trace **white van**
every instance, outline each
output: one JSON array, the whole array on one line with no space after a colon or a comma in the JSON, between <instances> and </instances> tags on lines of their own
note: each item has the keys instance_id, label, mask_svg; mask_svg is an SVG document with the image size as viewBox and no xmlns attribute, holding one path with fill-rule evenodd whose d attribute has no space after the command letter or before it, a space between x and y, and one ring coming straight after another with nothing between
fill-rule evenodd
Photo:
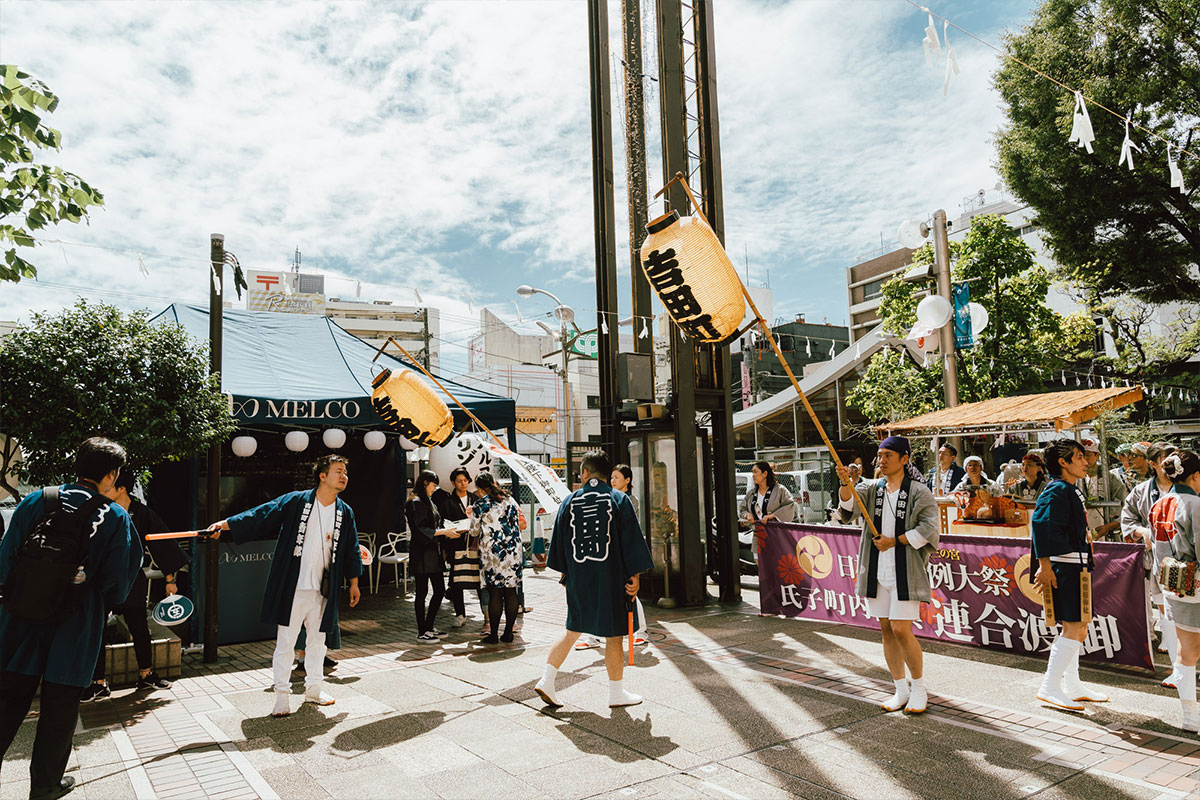
<instances>
[{"instance_id":1,"label":"white van","mask_svg":"<svg viewBox=\"0 0 1200 800\"><path fill-rule=\"evenodd\" d=\"M808 523L824 523L826 519L826 510L831 501L832 477L819 470L809 469L805 470L776 473L777 480L791 492L799 508L797 521Z\"/></svg>"}]
</instances>

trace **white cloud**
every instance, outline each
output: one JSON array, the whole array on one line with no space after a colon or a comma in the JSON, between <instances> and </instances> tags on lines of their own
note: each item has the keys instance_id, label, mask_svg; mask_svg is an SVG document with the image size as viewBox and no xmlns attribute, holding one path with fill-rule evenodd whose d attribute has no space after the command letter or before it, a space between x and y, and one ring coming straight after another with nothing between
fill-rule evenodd
<instances>
[{"instance_id":1,"label":"white cloud","mask_svg":"<svg viewBox=\"0 0 1200 800\"><path fill-rule=\"evenodd\" d=\"M94 295L128 306L161 307L170 299L206 302L208 234L218 230L248 268L281 268L299 244L307 265L378 285L378 296L407 295L397 287L414 286L455 316L469 317L464 291L506 313L516 283L541 283L587 316L594 299L586 5L581 2L308 3L94 2L6 4L3 59L37 75L62 96L51 124L64 131L64 149L53 158L104 191L107 203L88 226L60 226L49 236L132 252L49 245L33 252L45 283L94 287ZM902 2L723 2L715 5L727 244L737 263L747 250L755 280L770 272L778 309L844 317L843 267L906 216L946 206L994 181L990 135L1001 119L989 81L995 56L960 36L955 42L962 71L943 100L940 69L926 68L919 45L924 18ZM24 285L0 291L0 319L71 302L70 290ZM614 136L618 259L628 270L622 134ZM620 54L620 16L610 3L613 53ZM656 148L650 156L652 193L661 184ZM153 273L146 280L137 271L138 250ZM648 127L657 134L657 108L650 107ZM529 316L545 309L530 301Z\"/></svg>"}]
</instances>

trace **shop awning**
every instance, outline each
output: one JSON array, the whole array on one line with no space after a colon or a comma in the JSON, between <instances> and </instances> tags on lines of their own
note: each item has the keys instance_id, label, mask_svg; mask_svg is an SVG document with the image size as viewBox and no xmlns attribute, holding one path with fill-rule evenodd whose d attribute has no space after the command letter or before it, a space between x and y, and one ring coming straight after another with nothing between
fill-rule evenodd
<instances>
[{"instance_id":1,"label":"shop awning","mask_svg":"<svg viewBox=\"0 0 1200 800\"><path fill-rule=\"evenodd\" d=\"M225 308L223 315L222 356L222 389L233 396L233 416L242 423L299 426L384 427L384 423L370 406L371 380L380 365L390 369L417 369L410 364L386 353L372 366L376 348L341 328L330 317ZM485 392L437 376L439 381L491 430L503 430L515 425L515 400ZM151 322L179 322L196 340L209 341L209 311L202 307L173 304L154 317ZM471 420L449 397L433 386L454 414L456 427L466 427Z\"/></svg>"},{"instance_id":2,"label":"shop awning","mask_svg":"<svg viewBox=\"0 0 1200 800\"><path fill-rule=\"evenodd\" d=\"M878 432L891 434L948 433L967 435L1006 429L1017 430L1064 430L1089 421L1103 413L1140 401L1143 397L1142 387L1113 387L1106 388L1024 395L992 399L927 413L907 419L877 426Z\"/></svg>"}]
</instances>

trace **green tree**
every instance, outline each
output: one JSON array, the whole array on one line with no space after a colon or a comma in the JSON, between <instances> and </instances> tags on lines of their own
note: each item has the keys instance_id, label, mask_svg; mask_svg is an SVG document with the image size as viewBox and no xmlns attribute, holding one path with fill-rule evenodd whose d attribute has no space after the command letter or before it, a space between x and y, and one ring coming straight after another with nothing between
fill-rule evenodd
<instances>
[{"instance_id":1,"label":"green tree","mask_svg":"<svg viewBox=\"0 0 1200 800\"><path fill-rule=\"evenodd\" d=\"M1064 364L1087 348L1095 329L1086 314L1060 315L1045 304L1052 280L1046 270L1035 263L1033 251L1003 219L989 214L974 217L964 239L950 243L954 281L969 281L972 299L988 310L989 326L975 335L975 346L958 351L959 400L963 402L1041 391ZM926 366L900 354L884 351L873 356L866 373L846 399L871 419L900 419L944 407L941 355L931 356ZM905 337L915 320L920 287L896 277L883 286L880 313L885 332ZM926 245L913 253L913 264L933 265L933 249Z\"/></svg>"},{"instance_id":2,"label":"green tree","mask_svg":"<svg viewBox=\"0 0 1200 800\"><path fill-rule=\"evenodd\" d=\"M1200 301L1200 208L1196 207L1200 182L1200 157L1184 154L1178 158L1187 194L1170 186L1165 141L1196 154L1200 144L1200 5L1193 0L1046 0L1027 26L1004 41L1009 54L1079 90L1095 102L1088 107L1096 137L1091 154L1066 140L1072 128L1073 95L1009 58L994 76L1008 117L997 138L999 168L1009 188L1032 207L1044 238L1064 276L1077 286L1081 301L1104 318L1117 348L1117 372L1133 379L1186 370L1183 364L1197 349L1172 334L1151 345L1150 329L1138 322L1142 313L1156 304ZM1124 122L1096 106L1111 108L1162 139L1133 130L1135 171L1117 163L1125 133ZM1160 357L1146 371L1146 349L1158 349ZM1162 348L1171 339L1179 346Z\"/></svg>"},{"instance_id":3,"label":"green tree","mask_svg":"<svg viewBox=\"0 0 1200 800\"><path fill-rule=\"evenodd\" d=\"M236 426L216 380L208 375L207 348L191 339L180 325L150 324L144 311L127 315L113 306L82 301L54 316L34 315L30 324L0 339L0 413L7 438L3 444L0 486L17 496L7 477L18 445L24 453L21 476L37 486L72 478L72 456L79 441L99 434L120 442L129 452L129 467L143 473L155 464L188 458L231 435Z\"/></svg>"},{"instance_id":4,"label":"green tree","mask_svg":"<svg viewBox=\"0 0 1200 800\"><path fill-rule=\"evenodd\" d=\"M87 218L89 207L104 205L102 195L77 176L56 166L35 163L35 151L47 149L60 150L62 134L44 123L42 115L54 112L60 100L45 85L11 65L0 65L2 80L0 87L0 242L4 243L4 257L0 267L0 281L18 282L23 278L36 278L36 268L18 254L18 248L32 248L38 243L34 233L63 221L77 223Z\"/></svg>"}]
</instances>

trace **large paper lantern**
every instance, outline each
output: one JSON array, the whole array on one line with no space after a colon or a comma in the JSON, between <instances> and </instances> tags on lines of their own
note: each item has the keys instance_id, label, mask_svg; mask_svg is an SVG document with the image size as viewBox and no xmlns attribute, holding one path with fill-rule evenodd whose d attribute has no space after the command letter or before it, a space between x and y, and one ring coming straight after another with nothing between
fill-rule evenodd
<instances>
[{"instance_id":1,"label":"large paper lantern","mask_svg":"<svg viewBox=\"0 0 1200 800\"><path fill-rule=\"evenodd\" d=\"M322 435L322 440L325 446L330 449L338 449L345 444L347 436L345 431L340 429L326 429Z\"/></svg>"},{"instance_id":2,"label":"large paper lantern","mask_svg":"<svg viewBox=\"0 0 1200 800\"><path fill-rule=\"evenodd\" d=\"M431 448L429 454L429 468L438 474L441 487L447 490L451 489L450 473L460 467L467 469L472 481L481 471L490 471L492 460L491 452L478 435L466 433L457 436L451 441L443 446Z\"/></svg>"},{"instance_id":3,"label":"large paper lantern","mask_svg":"<svg viewBox=\"0 0 1200 800\"><path fill-rule=\"evenodd\" d=\"M369 431L364 436L364 445L368 451L377 451L383 448L386 444L386 435L380 431Z\"/></svg>"},{"instance_id":4,"label":"large paper lantern","mask_svg":"<svg viewBox=\"0 0 1200 800\"><path fill-rule=\"evenodd\" d=\"M975 302L971 302L968 304L971 320L973 337L976 338L989 324L990 318L986 308L980 304Z\"/></svg>"},{"instance_id":5,"label":"large paper lantern","mask_svg":"<svg viewBox=\"0 0 1200 800\"><path fill-rule=\"evenodd\" d=\"M709 225L699 215L680 219L678 212L673 211L650 222L646 227L648 235L640 250L640 259L648 279L674 321L692 338L702 342L724 344L736 335L745 316L745 305L741 281L719 240Z\"/></svg>"},{"instance_id":6,"label":"large paper lantern","mask_svg":"<svg viewBox=\"0 0 1200 800\"><path fill-rule=\"evenodd\" d=\"M285 435L285 445L288 450L295 452L302 452L309 446L309 438L307 433L300 431L291 431Z\"/></svg>"},{"instance_id":7,"label":"large paper lantern","mask_svg":"<svg viewBox=\"0 0 1200 800\"><path fill-rule=\"evenodd\" d=\"M410 452L418 449L419 445L403 436L399 436L398 439L400 447L404 450Z\"/></svg>"},{"instance_id":8,"label":"large paper lantern","mask_svg":"<svg viewBox=\"0 0 1200 800\"><path fill-rule=\"evenodd\" d=\"M256 452L257 446L257 440L252 436L238 436L233 439L231 443L232 452L239 457L250 457Z\"/></svg>"},{"instance_id":9,"label":"large paper lantern","mask_svg":"<svg viewBox=\"0 0 1200 800\"><path fill-rule=\"evenodd\" d=\"M419 445L434 447L447 443L453 434L453 417L445 403L414 373L409 371L395 372L385 369L373 378L372 406L392 429Z\"/></svg>"}]
</instances>

